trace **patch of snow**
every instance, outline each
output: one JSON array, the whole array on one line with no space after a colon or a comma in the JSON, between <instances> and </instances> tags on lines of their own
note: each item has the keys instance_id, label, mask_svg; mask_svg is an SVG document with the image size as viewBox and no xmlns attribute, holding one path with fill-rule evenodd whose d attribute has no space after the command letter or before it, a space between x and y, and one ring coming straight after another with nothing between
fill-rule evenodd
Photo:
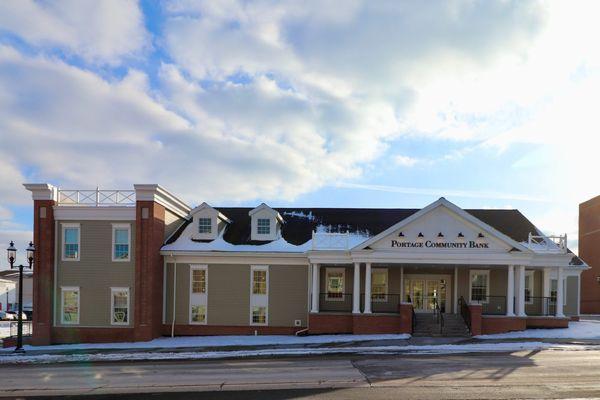
<instances>
[{"instance_id":1,"label":"patch of snow","mask_svg":"<svg viewBox=\"0 0 600 400\"><path fill-rule=\"evenodd\" d=\"M302 348L268 349L229 351L188 352L174 352L170 353L156 352L89 354L79 354L57 355L50 354L32 355L12 355L0 356L0 364L62 363L67 362L125 361L156 360L186 360L278 356L293 356L339 354L396 354L407 353L436 354L486 352L509 352L551 349L570 350L585 350L596 347L590 346L553 344L540 342L531 342L513 343L493 343L450 345L428 345L352 347Z\"/></svg>"},{"instance_id":2,"label":"patch of snow","mask_svg":"<svg viewBox=\"0 0 600 400\"><path fill-rule=\"evenodd\" d=\"M198 336L164 337L144 342L93 343L70 344L45 346L23 346L27 350L67 350L116 349L140 349L163 348L221 347L236 346L292 345L302 345L336 343L368 341L373 340L402 340L412 337L407 334L391 334L357 335L343 334L339 335L319 335L298 337L289 335L237 336ZM10 351L10 349L0 349L0 353Z\"/></svg>"},{"instance_id":3,"label":"patch of snow","mask_svg":"<svg viewBox=\"0 0 600 400\"><path fill-rule=\"evenodd\" d=\"M282 213L283 216L290 216L292 217L306 219L311 222L315 220L315 218L311 210L307 215L305 212L301 211L287 211Z\"/></svg>"},{"instance_id":4,"label":"patch of snow","mask_svg":"<svg viewBox=\"0 0 600 400\"><path fill-rule=\"evenodd\" d=\"M529 329L522 331L476 336L479 339L511 339L516 338L521 339L525 338L544 339L600 339L600 321L586 320L587 321L570 322L568 328L542 329Z\"/></svg>"}]
</instances>

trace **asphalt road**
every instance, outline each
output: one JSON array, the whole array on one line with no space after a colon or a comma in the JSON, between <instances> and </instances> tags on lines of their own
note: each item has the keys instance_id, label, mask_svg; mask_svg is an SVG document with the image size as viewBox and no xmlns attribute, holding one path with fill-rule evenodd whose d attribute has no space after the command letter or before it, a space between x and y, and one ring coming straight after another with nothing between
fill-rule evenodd
<instances>
[{"instance_id":1,"label":"asphalt road","mask_svg":"<svg viewBox=\"0 0 600 400\"><path fill-rule=\"evenodd\" d=\"M575 351L547 350L543 351L504 353L452 355L401 355L373 357L336 357L211 361L113 363L5 366L0 367L0 395L11 397L62 395L84 395L89 398L160 399L363 399L485 399L544 398L600 398L600 351Z\"/></svg>"}]
</instances>

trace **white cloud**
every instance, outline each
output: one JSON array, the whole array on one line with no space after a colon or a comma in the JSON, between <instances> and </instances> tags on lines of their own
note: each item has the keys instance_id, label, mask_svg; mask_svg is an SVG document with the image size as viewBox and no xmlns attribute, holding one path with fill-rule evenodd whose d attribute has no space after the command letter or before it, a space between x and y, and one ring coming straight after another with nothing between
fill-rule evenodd
<instances>
[{"instance_id":1,"label":"white cloud","mask_svg":"<svg viewBox=\"0 0 600 400\"><path fill-rule=\"evenodd\" d=\"M421 161L419 159L403 155L397 155L394 157L394 161L397 165L405 167L411 167L415 165Z\"/></svg>"},{"instance_id":2,"label":"white cloud","mask_svg":"<svg viewBox=\"0 0 600 400\"><path fill-rule=\"evenodd\" d=\"M143 15L135 0L67 0L48 2L29 0L7 0L0 2L0 30L6 30L20 37L32 45L41 47L48 46L57 47L69 53L80 56L90 62L118 64L122 57L135 55L150 44L148 35L144 27Z\"/></svg>"}]
</instances>

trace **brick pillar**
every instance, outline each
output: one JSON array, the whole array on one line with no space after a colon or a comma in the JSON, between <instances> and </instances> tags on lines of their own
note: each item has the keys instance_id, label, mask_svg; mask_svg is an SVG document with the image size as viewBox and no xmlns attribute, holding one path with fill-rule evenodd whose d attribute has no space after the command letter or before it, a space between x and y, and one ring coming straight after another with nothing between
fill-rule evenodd
<instances>
[{"instance_id":1,"label":"brick pillar","mask_svg":"<svg viewBox=\"0 0 600 400\"><path fill-rule=\"evenodd\" d=\"M159 252L163 244L165 229L165 208L161 205L154 201L137 201L136 203L136 247L135 252L136 256L135 269L135 308L134 312L135 340L140 341L151 340L161 335L163 290L163 259Z\"/></svg>"},{"instance_id":2,"label":"brick pillar","mask_svg":"<svg viewBox=\"0 0 600 400\"><path fill-rule=\"evenodd\" d=\"M400 333L405 333L412 334L412 317L413 307L412 303L406 303L402 302L404 303L399 304L400 322L401 325L400 329Z\"/></svg>"},{"instance_id":3,"label":"brick pillar","mask_svg":"<svg viewBox=\"0 0 600 400\"><path fill-rule=\"evenodd\" d=\"M482 308L481 304L469 304L468 309L469 309L471 334L474 336L481 335L482 331Z\"/></svg>"},{"instance_id":4,"label":"brick pillar","mask_svg":"<svg viewBox=\"0 0 600 400\"><path fill-rule=\"evenodd\" d=\"M33 273L33 329L32 344L37 345L46 345L52 343L53 307L54 301L54 274L55 240L55 225L53 211L53 207L56 203L52 200L34 200L34 215L33 226L34 224L33 240L36 250L34 257Z\"/></svg>"}]
</instances>

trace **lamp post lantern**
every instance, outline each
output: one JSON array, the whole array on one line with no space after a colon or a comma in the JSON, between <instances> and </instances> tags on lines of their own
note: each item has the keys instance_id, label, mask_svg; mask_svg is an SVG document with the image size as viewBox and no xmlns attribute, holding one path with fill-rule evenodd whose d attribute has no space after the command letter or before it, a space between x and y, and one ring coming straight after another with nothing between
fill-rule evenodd
<instances>
[{"instance_id":1,"label":"lamp post lantern","mask_svg":"<svg viewBox=\"0 0 600 400\"><path fill-rule=\"evenodd\" d=\"M7 258L12 270L17 267L19 270L19 286L18 321L17 344L15 350L16 353L23 353L24 349L22 348L23 342L23 323L22 319L23 309L23 269L27 267L23 265L13 266L16 259L16 253L17 251L12 240L7 250ZM35 248L32 242L30 242L28 247L26 250L28 263L28 268L31 269L33 264Z\"/></svg>"}]
</instances>

